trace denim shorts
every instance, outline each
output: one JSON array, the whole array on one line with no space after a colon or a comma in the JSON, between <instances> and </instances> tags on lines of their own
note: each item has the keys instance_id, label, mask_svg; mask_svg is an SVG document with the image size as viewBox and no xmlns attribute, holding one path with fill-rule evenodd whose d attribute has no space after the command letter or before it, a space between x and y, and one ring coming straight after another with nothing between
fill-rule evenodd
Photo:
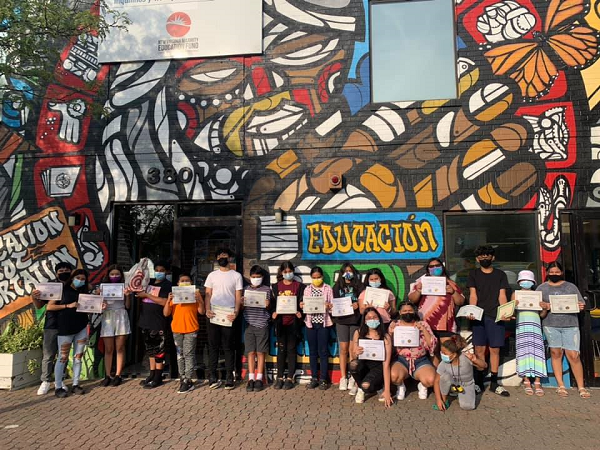
<instances>
[{"instance_id":1,"label":"denim shorts","mask_svg":"<svg viewBox=\"0 0 600 450\"><path fill-rule=\"evenodd\" d=\"M410 373L410 365L408 360L402 355L398 355L397 360L400 363L409 371L410 376L414 378L414 374L423 366L433 366L428 356L424 356L417 358L414 362L414 372Z\"/></svg>"},{"instance_id":2,"label":"denim shorts","mask_svg":"<svg viewBox=\"0 0 600 450\"><path fill-rule=\"evenodd\" d=\"M556 327L544 326L543 328L546 339L550 348L560 348L564 350L576 351L580 352L580 331L578 327Z\"/></svg>"},{"instance_id":3,"label":"denim shorts","mask_svg":"<svg viewBox=\"0 0 600 450\"><path fill-rule=\"evenodd\" d=\"M496 322L493 318L484 315L482 321L472 321L472 342L474 346L484 346L488 345L492 348L500 348L504 346L505 342L505 326L503 321Z\"/></svg>"}]
</instances>

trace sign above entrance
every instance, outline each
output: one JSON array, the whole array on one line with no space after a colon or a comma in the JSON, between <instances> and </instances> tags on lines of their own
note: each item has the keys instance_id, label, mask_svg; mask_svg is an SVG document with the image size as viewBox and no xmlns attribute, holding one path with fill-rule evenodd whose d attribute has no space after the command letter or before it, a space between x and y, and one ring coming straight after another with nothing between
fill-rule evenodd
<instances>
[{"instance_id":1,"label":"sign above entrance","mask_svg":"<svg viewBox=\"0 0 600 450\"><path fill-rule=\"evenodd\" d=\"M127 14L131 23L126 30L112 29L99 47L99 63L208 57L232 55L262 54L262 0L106 0L110 9Z\"/></svg>"}]
</instances>

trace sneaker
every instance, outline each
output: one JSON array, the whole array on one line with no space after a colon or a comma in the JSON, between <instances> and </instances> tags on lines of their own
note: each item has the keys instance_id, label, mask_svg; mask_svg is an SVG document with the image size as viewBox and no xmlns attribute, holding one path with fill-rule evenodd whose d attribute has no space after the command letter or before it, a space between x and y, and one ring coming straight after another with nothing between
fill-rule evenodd
<instances>
[{"instance_id":1,"label":"sneaker","mask_svg":"<svg viewBox=\"0 0 600 450\"><path fill-rule=\"evenodd\" d=\"M119 375L118 375L114 378L112 379L111 386L116 387L122 384L122 377Z\"/></svg>"},{"instance_id":2,"label":"sneaker","mask_svg":"<svg viewBox=\"0 0 600 450\"><path fill-rule=\"evenodd\" d=\"M358 387L355 383L352 387L349 387L349 395L354 396L357 394L359 388Z\"/></svg>"},{"instance_id":3,"label":"sneaker","mask_svg":"<svg viewBox=\"0 0 600 450\"><path fill-rule=\"evenodd\" d=\"M140 381L139 385L143 387L148 384L154 379L154 375L151 373L148 377Z\"/></svg>"},{"instance_id":4,"label":"sneaker","mask_svg":"<svg viewBox=\"0 0 600 450\"><path fill-rule=\"evenodd\" d=\"M424 386L420 381L417 386L418 390L418 398L422 400L423 400L427 399L428 395L428 388Z\"/></svg>"},{"instance_id":5,"label":"sneaker","mask_svg":"<svg viewBox=\"0 0 600 450\"><path fill-rule=\"evenodd\" d=\"M505 397L509 397L510 395L510 393L502 386L496 386L495 389L489 388L496 394Z\"/></svg>"},{"instance_id":6,"label":"sneaker","mask_svg":"<svg viewBox=\"0 0 600 450\"><path fill-rule=\"evenodd\" d=\"M484 389L483 387L476 384L475 385L475 391L476 395L478 395L482 394Z\"/></svg>"},{"instance_id":7,"label":"sneaker","mask_svg":"<svg viewBox=\"0 0 600 450\"><path fill-rule=\"evenodd\" d=\"M339 390L342 391L346 391L348 388L348 379L344 377L345 378L341 378L339 384Z\"/></svg>"},{"instance_id":8,"label":"sneaker","mask_svg":"<svg viewBox=\"0 0 600 450\"><path fill-rule=\"evenodd\" d=\"M381 389L377 391L378 399L379 402L384 402L385 400L384 396L383 395L384 390L382 389Z\"/></svg>"},{"instance_id":9,"label":"sneaker","mask_svg":"<svg viewBox=\"0 0 600 450\"><path fill-rule=\"evenodd\" d=\"M71 391L73 394L80 395L84 395L85 393L84 389L81 386L77 385L73 385L71 389Z\"/></svg>"},{"instance_id":10,"label":"sneaker","mask_svg":"<svg viewBox=\"0 0 600 450\"><path fill-rule=\"evenodd\" d=\"M222 385L222 384L221 380L211 379L209 382L209 389L217 389L221 387Z\"/></svg>"},{"instance_id":11,"label":"sneaker","mask_svg":"<svg viewBox=\"0 0 600 450\"><path fill-rule=\"evenodd\" d=\"M224 386L225 390L232 390L236 387L235 386L233 379L227 379Z\"/></svg>"},{"instance_id":12,"label":"sneaker","mask_svg":"<svg viewBox=\"0 0 600 450\"><path fill-rule=\"evenodd\" d=\"M108 387L111 383L111 378L108 376L106 376L102 382L101 385L104 387Z\"/></svg>"},{"instance_id":13,"label":"sneaker","mask_svg":"<svg viewBox=\"0 0 600 450\"><path fill-rule=\"evenodd\" d=\"M284 386L284 381L282 378L278 378L275 382L274 385L274 389L279 390L283 388Z\"/></svg>"},{"instance_id":14,"label":"sneaker","mask_svg":"<svg viewBox=\"0 0 600 450\"><path fill-rule=\"evenodd\" d=\"M307 389L314 389L318 387L319 386L319 382L316 380L315 379L311 379L310 383L307 385Z\"/></svg>"},{"instance_id":15,"label":"sneaker","mask_svg":"<svg viewBox=\"0 0 600 450\"><path fill-rule=\"evenodd\" d=\"M49 392L51 385L51 383L47 381L43 381L37 391L37 395L39 396L47 394Z\"/></svg>"},{"instance_id":16,"label":"sneaker","mask_svg":"<svg viewBox=\"0 0 600 450\"><path fill-rule=\"evenodd\" d=\"M253 380L249 380L246 387L246 391L249 392L253 392L254 390L255 381Z\"/></svg>"},{"instance_id":17,"label":"sneaker","mask_svg":"<svg viewBox=\"0 0 600 450\"><path fill-rule=\"evenodd\" d=\"M191 380L185 379L180 382L180 384L179 388L177 392L178 393L186 393L190 392L194 390L194 386Z\"/></svg>"},{"instance_id":18,"label":"sneaker","mask_svg":"<svg viewBox=\"0 0 600 450\"><path fill-rule=\"evenodd\" d=\"M262 380L255 380L254 383L254 392L259 392L263 390L264 389L264 385Z\"/></svg>"},{"instance_id":19,"label":"sneaker","mask_svg":"<svg viewBox=\"0 0 600 450\"><path fill-rule=\"evenodd\" d=\"M144 385L144 389L153 389L158 387L162 385L163 384L162 380L159 381L153 380Z\"/></svg>"},{"instance_id":20,"label":"sneaker","mask_svg":"<svg viewBox=\"0 0 600 450\"><path fill-rule=\"evenodd\" d=\"M58 388L60 389L55 389L55 396L59 398L64 398L68 396L68 395L67 391L63 388Z\"/></svg>"},{"instance_id":21,"label":"sneaker","mask_svg":"<svg viewBox=\"0 0 600 450\"><path fill-rule=\"evenodd\" d=\"M399 400L404 400L406 395L406 387L404 384L397 386L397 390L396 399Z\"/></svg>"},{"instance_id":22,"label":"sneaker","mask_svg":"<svg viewBox=\"0 0 600 450\"><path fill-rule=\"evenodd\" d=\"M363 390L358 388L355 397L355 403L360 404L364 403L365 399L365 394Z\"/></svg>"},{"instance_id":23,"label":"sneaker","mask_svg":"<svg viewBox=\"0 0 600 450\"><path fill-rule=\"evenodd\" d=\"M294 381L290 379L286 379L284 383L283 384L283 390L289 390L294 388L295 386L295 385Z\"/></svg>"},{"instance_id":24,"label":"sneaker","mask_svg":"<svg viewBox=\"0 0 600 450\"><path fill-rule=\"evenodd\" d=\"M319 390L327 390L329 387L329 382L325 380L321 380L319 383Z\"/></svg>"}]
</instances>

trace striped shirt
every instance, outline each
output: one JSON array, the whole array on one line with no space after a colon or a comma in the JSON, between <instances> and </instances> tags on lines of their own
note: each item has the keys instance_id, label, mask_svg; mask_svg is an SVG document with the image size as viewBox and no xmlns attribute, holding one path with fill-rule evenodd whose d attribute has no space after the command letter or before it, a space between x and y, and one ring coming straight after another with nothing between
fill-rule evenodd
<instances>
[{"instance_id":1,"label":"striped shirt","mask_svg":"<svg viewBox=\"0 0 600 450\"><path fill-rule=\"evenodd\" d=\"M266 308L252 307L244 307L243 314L245 319L249 325L259 328L264 328L268 326L270 315ZM271 299L271 289L266 286L262 285L257 288L248 285L245 289L262 292L266 292L268 301L272 300Z\"/></svg>"}]
</instances>

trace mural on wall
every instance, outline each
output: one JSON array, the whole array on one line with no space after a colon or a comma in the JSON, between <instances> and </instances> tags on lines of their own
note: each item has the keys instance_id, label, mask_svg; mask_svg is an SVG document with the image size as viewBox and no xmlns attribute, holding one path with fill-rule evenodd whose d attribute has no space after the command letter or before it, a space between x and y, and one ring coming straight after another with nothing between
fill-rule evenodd
<instances>
[{"instance_id":1,"label":"mural on wall","mask_svg":"<svg viewBox=\"0 0 600 450\"><path fill-rule=\"evenodd\" d=\"M110 259L107 242L90 240L88 231L100 231L110 237L112 202L244 199L245 259L276 267L282 260L293 259L302 266L348 259L362 263L393 262L408 284L430 255L443 255L442 211L538 209L543 261L555 259L560 250L559 212L564 208L600 207L600 63L598 59L599 0L456 0L458 99L452 100L371 104L369 80L368 0L264 0L263 54L258 56L98 65L96 37L87 35L69 42L56 65L54 83L43 88L25 80L9 80L17 93L3 99L0 129L0 219L4 230L12 230L11 241L3 240L0 256L0 319L25 305L34 280L50 277L47 272L35 272L39 260L72 256L98 280ZM55 212L50 224L62 230L53 238L28 247L44 212ZM18 107L33 91L45 94L36 110ZM330 190L329 174L341 174L343 189ZM104 106L106 119L92 117L92 101ZM284 210L283 223L274 222L273 210ZM76 226L67 226L67 217L74 217Z\"/></svg>"}]
</instances>

